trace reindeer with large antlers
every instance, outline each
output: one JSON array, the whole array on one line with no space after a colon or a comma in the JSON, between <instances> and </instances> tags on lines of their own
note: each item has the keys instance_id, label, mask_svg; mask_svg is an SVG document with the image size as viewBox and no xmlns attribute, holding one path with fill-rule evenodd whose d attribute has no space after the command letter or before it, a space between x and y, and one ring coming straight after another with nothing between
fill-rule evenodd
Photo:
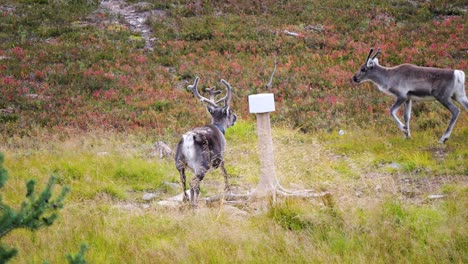
<instances>
[{"instance_id":1,"label":"reindeer with large antlers","mask_svg":"<svg viewBox=\"0 0 468 264\"><path fill-rule=\"evenodd\" d=\"M428 67L421 67L410 64L404 64L390 68L380 66L377 57L381 53L379 49L373 56L373 49L371 49L365 62L357 73L353 77L354 82L359 83L370 81L377 85L379 90L396 98L396 101L390 109L390 113L397 123L400 130L403 131L406 137L410 137L410 130L409 125L411 110L412 100L423 100L427 101L434 100L438 101L451 112L451 118L447 129L438 142L443 143L449 138L460 112L459 108L451 101L454 99L460 103L466 109L468 109L468 101L465 91L465 75L463 71ZM396 115L398 110L404 103L404 125Z\"/></svg>"},{"instance_id":2,"label":"reindeer with large antlers","mask_svg":"<svg viewBox=\"0 0 468 264\"><path fill-rule=\"evenodd\" d=\"M213 89L208 89L210 95L210 99L205 98L199 94L198 89L199 78L197 77L192 85L187 87L200 101L206 103L206 107L212 118L211 124L196 128L184 134L178 144L175 159L176 167L180 174L180 179L184 194L184 202L189 200L186 191L186 178L185 171L187 167L193 171L194 175L190 183L190 202L196 208L200 189L200 182L211 168L221 168L225 182L225 191L229 191L229 185L226 170L224 166L224 150L226 145L226 141L224 136L226 129L235 124L237 117L230 109L229 105L231 98L232 88L230 84L224 80L220 80L227 88L226 94L222 99L215 101L215 96L221 92ZM218 103L225 104L219 107Z\"/></svg>"}]
</instances>

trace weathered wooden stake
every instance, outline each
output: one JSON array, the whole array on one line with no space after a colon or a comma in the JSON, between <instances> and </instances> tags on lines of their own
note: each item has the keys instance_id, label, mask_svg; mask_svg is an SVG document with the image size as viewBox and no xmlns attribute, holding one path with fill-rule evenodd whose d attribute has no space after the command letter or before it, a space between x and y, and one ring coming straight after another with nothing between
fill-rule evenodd
<instances>
[{"instance_id":1,"label":"weathered wooden stake","mask_svg":"<svg viewBox=\"0 0 468 264\"><path fill-rule=\"evenodd\" d=\"M263 196L267 195L271 192L274 199L276 194L275 190L278 185L274 162L274 155L270 121L270 114L268 113L275 111L274 98L272 93L265 94L249 95L249 111L256 114L257 124L258 145L258 149L260 161L260 179L256 190L258 196Z\"/></svg>"}]
</instances>

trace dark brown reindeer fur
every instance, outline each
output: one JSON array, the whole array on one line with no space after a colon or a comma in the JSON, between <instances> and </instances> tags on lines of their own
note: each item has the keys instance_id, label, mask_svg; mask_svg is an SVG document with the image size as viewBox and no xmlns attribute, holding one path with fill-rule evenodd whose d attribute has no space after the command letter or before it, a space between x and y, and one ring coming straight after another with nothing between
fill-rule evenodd
<instances>
[{"instance_id":1,"label":"dark brown reindeer fur","mask_svg":"<svg viewBox=\"0 0 468 264\"><path fill-rule=\"evenodd\" d=\"M210 100L200 95L197 89L199 79L197 76L193 85L189 85L187 89L191 90L196 97L207 104L207 109L211 116L212 120L211 124L196 128L184 134L179 142L177 146L175 159L176 167L180 174L180 179L184 195L184 202L189 200L186 191L186 168L188 168L195 174L190 183L190 200L192 205L196 207L198 197L200 190L200 183L203 179L206 173L211 169L221 167L225 182L225 190L229 191L229 185L226 170L224 166L224 154L226 143L224 135L226 129L236 123L237 116L229 110L229 106L232 89L230 85L224 80L220 80L227 88L227 93L225 97L215 102L214 97L217 93L213 94L211 89L212 100ZM218 102L224 102L224 106L217 106Z\"/></svg>"}]
</instances>

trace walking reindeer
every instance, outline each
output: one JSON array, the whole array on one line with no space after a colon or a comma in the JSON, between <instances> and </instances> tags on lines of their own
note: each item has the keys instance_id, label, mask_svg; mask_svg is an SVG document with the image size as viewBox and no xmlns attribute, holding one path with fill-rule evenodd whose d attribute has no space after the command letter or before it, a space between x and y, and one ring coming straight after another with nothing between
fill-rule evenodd
<instances>
[{"instance_id":1,"label":"walking reindeer","mask_svg":"<svg viewBox=\"0 0 468 264\"><path fill-rule=\"evenodd\" d=\"M361 67L359 71L353 76L353 81L359 84L363 82L370 81L377 85L378 89L386 94L394 96L397 99L390 109L390 113L395 120L400 130L403 131L406 137L410 137L410 130L409 125L411 113L412 100L422 100L426 101L437 100L451 112L451 118L447 129L438 142L443 143L449 138L460 112L459 108L451 101L454 99L468 109L468 100L465 93L465 75L463 71L459 70L444 69L428 67L421 67L410 64L404 64L389 68L380 66L377 57L381 53L380 49L373 55L373 49L371 48L365 63ZM396 115L398 110L404 103L404 125Z\"/></svg>"},{"instance_id":2,"label":"walking reindeer","mask_svg":"<svg viewBox=\"0 0 468 264\"><path fill-rule=\"evenodd\" d=\"M195 174L190 183L190 202L195 208L197 205L197 201L200 190L200 182L211 168L221 168L225 182L225 191L229 191L229 185L226 170L224 164L224 150L226 145L226 141L224 136L226 129L234 125L238 117L231 111L229 106L231 98L232 88L230 84L224 80L220 80L227 88L226 95L221 99L215 102L215 97L219 92L212 88L209 90L210 94L210 99L205 98L199 94L198 89L199 78L197 77L192 85L187 87L200 101L206 103L206 107L212 118L211 124L196 128L184 134L180 140L177 146L175 158L176 167L180 174L180 179L184 194L184 202L189 200L186 191L186 178L185 171L187 167ZM217 105L222 102L224 105Z\"/></svg>"}]
</instances>

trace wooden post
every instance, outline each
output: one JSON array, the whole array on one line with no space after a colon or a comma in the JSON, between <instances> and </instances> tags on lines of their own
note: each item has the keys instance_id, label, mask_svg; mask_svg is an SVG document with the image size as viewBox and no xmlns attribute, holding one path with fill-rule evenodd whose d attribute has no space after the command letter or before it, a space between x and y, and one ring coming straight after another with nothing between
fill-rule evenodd
<instances>
[{"instance_id":1,"label":"wooden post","mask_svg":"<svg viewBox=\"0 0 468 264\"><path fill-rule=\"evenodd\" d=\"M273 192L272 195L278 184L278 180L277 180L274 162L274 155L272 138L270 120L270 115L267 111L267 113L256 113L257 123L258 149L260 160L260 177L259 182L257 187L257 191L259 196L264 196L269 194L269 192Z\"/></svg>"},{"instance_id":2,"label":"wooden post","mask_svg":"<svg viewBox=\"0 0 468 264\"><path fill-rule=\"evenodd\" d=\"M278 182L276 175L274 161L273 146L269 113L275 110L273 94L258 94L249 96L249 107L250 113L255 113L257 120L258 149L260 161L260 177L257 189L257 196L266 196L271 192L275 199L275 192Z\"/></svg>"}]
</instances>

